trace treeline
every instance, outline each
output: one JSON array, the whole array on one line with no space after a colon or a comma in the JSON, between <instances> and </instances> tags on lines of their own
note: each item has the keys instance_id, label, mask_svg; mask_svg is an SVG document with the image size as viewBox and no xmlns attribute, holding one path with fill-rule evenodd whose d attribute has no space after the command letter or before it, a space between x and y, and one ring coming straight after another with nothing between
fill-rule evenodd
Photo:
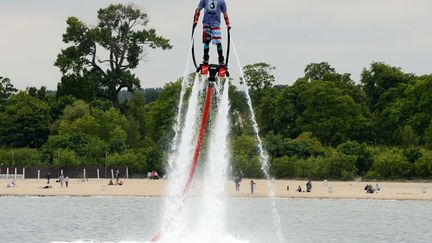
<instances>
[{"instance_id":1,"label":"treeline","mask_svg":"<svg viewBox=\"0 0 432 243\"><path fill-rule=\"evenodd\" d=\"M74 17L68 18L63 40L69 46L60 51L54 64L63 73L56 92L34 87L18 92L7 78L0 77L0 167L47 165L55 167L73 167L87 165L129 166L131 174L142 174L155 169L163 175L173 136L172 126L180 93L181 85L179 81L167 84L161 89L140 90L140 80L132 72L139 64L145 46L149 48L171 49L169 40L156 34L156 30L147 28L148 19L147 14L131 5L114 4L99 10L97 24L87 24ZM303 77L298 78L291 86L274 85L275 79L272 73L275 68L263 62L244 67L245 82L250 89L252 100L266 150L269 154L271 174L278 178L346 179L358 177L384 179L429 179L432 175L432 75L420 76L404 72L399 68L382 63L373 63L362 71L360 82L353 82L350 74L338 72L326 62L307 64ZM256 143L244 94L231 85L230 90L231 111L232 173L242 173L248 177L262 177Z\"/></svg>"},{"instance_id":2,"label":"treeline","mask_svg":"<svg viewBox=\"0 0 432 243\"><path fill-rule=\"evenodd\" d=\"M123 102L118 109L113 108L110 100L95 97L91 103L69 96L48 95L44 88L38 89L32 88L15 93L11 92L2 94L3 101L0 105L0 167L48 166L59 168L85 166L128 166L131 172L144 174L149 170L164 171L164 163L170 144L172 119L175 111L174 107L178 99L180 83L168 83L160 93L156 94L150 89L154 101L148 102L144 99L143 92L136 92ZM9 79L2 79L2 85L6 82L10 84Z\"/></svg>"},{"instance_id":3,"label":"treeline","mask_svg":"<svg viewBox=\"0 0 432 243\"><path fill-rule=\"evenodd\" d=\"M274 78L271 72L274 68L264 62L245 67L245 82L250 86L256 114L271 162L271 173L278 178L351 179L358 177L382 179L426 179L432 177L432 75L419 76L409 73L405 73L399 68L380 63L373 63L362 71L360 82L355 83L347 73L339 73L327 63L311 63L305 69L305 75L289 86L272 86ZM261 176L255 141L250 129L246 129L233 140L233 161L235 170L242 170L247 176Z\"/></svg>"},{"instance_id":4,"label":"treeline","mask_svg":"<svg viewBox=\"0 0 432 243\"><path fill-rule=\"evenodd\" d=\"M400 69L381 63L372 63L370 67L363 70L359 84L352 81L349 74L339 74L328 63L318 63L307 65L305 75L289 86L274 86L273 68L267 64L260 63L245 67L245 82L250 87L251 95L266 150L270 155L271 174L277 178L350 179L357 177L383 179L429 179L432 174L432 77L404 73ZM151 89L129 93L121 93L125 97L113 108L111 100L96 96L86 101L79 99L73 93L62 95L41 89L29 88L25 91L16 92L8 79L1 78L0 128L0 166L17 166L50 165L56 167L71 167L87 165L129 166L131 173L143 174L150 170L156 170L163 173L173 137L172 124L174 120L180 89L180 81L165 85L163 89ZM262 177L257 147L244 94L232 85L230 91L231 109L232 173L242 172L247 177Z\"/></svg>"}]
</instances>

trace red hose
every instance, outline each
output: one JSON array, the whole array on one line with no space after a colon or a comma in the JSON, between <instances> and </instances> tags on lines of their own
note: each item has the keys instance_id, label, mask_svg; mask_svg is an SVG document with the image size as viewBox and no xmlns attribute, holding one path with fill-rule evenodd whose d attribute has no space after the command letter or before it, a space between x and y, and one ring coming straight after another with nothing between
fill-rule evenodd
<instances>
[{"instance_id":1,"label":"red hose","mask_svg":"<svg viewBox=\"0 0 432 243\"><path fill-rule=\"evenodd\" d=\"M193 159L192 164L189 171L188 180L183 191L183 196L187 194L190 189L191 184L194 176L198 161L198 160L200 153L202 144L205 134L208 117L209 112L211 107L211 101L213 88L209 85L207 89L207 93L202 116L200 130L198 137L197 143L196 145Z\"/></svg>"},{"instance_id":2,"label":"red hose","mask_svg":"<svg viewBox=\"0 0 432 243\"><path fill-rule=\"evenodd\" d=\"M198 162L199 157L201 150L202 145L205 135L206 127L208 119L208 115L211 107L211 102L213 87L209 85L207 89L206 100L205 99L204 109L202 115L201 123L197 141L194 153L193 161L189 170L188 179L184 188L182 196L183 200L183 202L186 197L186 196L190 189L191 185L196 169ZM151 242L154 242L159 241L160 237L161 237L161 233L159 233L151 239ZM179 211L183 206L182 204L179 209L176 211Z\"/></svg>"}]
</instances>

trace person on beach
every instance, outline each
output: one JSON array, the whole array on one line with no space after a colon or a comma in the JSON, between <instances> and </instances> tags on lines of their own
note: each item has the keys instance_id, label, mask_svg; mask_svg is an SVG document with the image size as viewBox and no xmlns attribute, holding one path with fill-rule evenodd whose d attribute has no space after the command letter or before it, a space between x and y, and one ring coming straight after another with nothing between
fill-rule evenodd
<instances>
[{"instance_id":1,"label":"person on beach","mask_svg":"<svg viewBox=\"0 0 432 243\"><path fill-rule=\"evenodd\" d=\"M61 188L63 188L64 179L65 179L63 174L62 173L59 177L59 181L61 185Z\"/></svg>"},{"instance_id":2,"label":"person on beach","mask_svg":"<svg viewBox=\"0 0 432 243\"><path fill-rule=\"evenodd\" d=\"M49 171L46 176L47 182L48 185L50 182L51 175Z\"/></svg>"},{"instance_id":3,"label":"person on beach","mask_svg":"<svg viewBox=\"0 0 432 243\"><path fill-rule=\"evenodd\" d=\"M12 188L17 186L16 182L14 181L16 180L11 180L13 181L9 184L7 184L7 188Z\"/></svg>"},{"instance_id":4,"label":"person on beach","mask_svg":"<svg viewBox=\"0 0 432 243\"><path fill-rule=\"evenodd\" d=\"M113 181L112 180L111 178L108 184L109 185L114 185Z\"/></svg>"},{"instance_id":5,"label":"person on beach","mask_svg":"<svg viewBox=\"0 0 432 243\"><path fill-rule=\"evenodd\" d=\"M225 0L201 0L198 5L197 9L195 11L193 24L194 28L198 23L199 18L201 10L204 9L203 28L203 41L204 49L203 64L208 65L209 60L209 56L210 42L217 46L218 58L220 66L225 66L223 52L221 32L220 26L221 22L221 14L223 14L226 25L229 31L231 28L230 23L227 11L227 8Z\"/></svg>"},{"instance_id":6,"label":"person on beach","mask_svg":"<svg viewBox=\"0 0 432 243\"><path fill-rule=\"evenodd\" d=\"M312 186L311 180L309 180L306 184L306 190L307 192L311 192Z\"/></svg>"},{"instance_id":7,"label":"person on beach","mask_svg":"<svg viewBox=\"0 0 432 243\"><path fill-rule=\"evenodd\" d=\"M374 193L375 190L374 189L371 184L367 184L364 189L366 192L367 193Z\"/></svg>"},{"instance_id":8,"label":"person on beach","mask_svg":"<svg viewBox=\"0 0 432 243\"><path fill-rule=\"evenodd\" d=\"M240 179L237 175L234 180L235 184L235 187L237 192L240 191Z\"/></svg>"},{"instance_id":9,"label":"person on beach","mask_svg":"<svg viewBox=\"0 0 432 243\"><path fill-rule=\"evenodd\" d=\"M119 183L120 178L120 174L119 170L117 170L115 176L117 186Z\"/></svg>"},{"instance_id":10,"label":"person on beach","mask_svg":"<svg viewBox=\"0 0 432 243\"><path fill-rule=\"evenodd\" d=\"M376 183L375 190L375 191L377 194L380 190L381 189L378 183Z\"/></svg>"},{"instance_id":11,"label":"person on beach","mask_svg":"<svg viewBox=\"0 0 432 243\"><path fill-rule=\"evenodd\" d=\"M251 194L254 194L255 184L256 184L252 179L250 183Z\"/></svg>"},{"instance_id":12,"label":"person on beach","mask_svg":"<svg viewBox=\"0 0 432 243\"><path fill-rule=\"evenodd\" d=\"M65 184L66 188L68 188L69 178L67 175L64 179Z\"/></svg>"},{"instance_id":13,"label":"person on beach","mask_svg":"<svg viewBox=\"0 0 432 243\"><path fill-rule=\"evenodd\" d=\"M300 185L299 185L296 191L298 192L302 192L302 189Z\"/></svg>"}]
</instances>

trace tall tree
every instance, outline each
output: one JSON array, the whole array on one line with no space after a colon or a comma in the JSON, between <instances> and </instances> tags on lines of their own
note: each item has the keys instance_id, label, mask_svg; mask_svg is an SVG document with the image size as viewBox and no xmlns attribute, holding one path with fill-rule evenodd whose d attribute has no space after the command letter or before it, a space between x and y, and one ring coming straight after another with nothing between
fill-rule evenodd
<instances>
[{"instance_id":1,"label":"tall tree","mask_svg":"<svg viewBox=\"0 0 432 243\"><path fill-rule=\"evenodd\" d=\"M244 70L244 76L246 84L253 90L260 90L264 88L267 88L272 87L273 83L275 82L275 78L272 72L275 68L269 64L265 63L255 63L257 64L253 64L245 66L243 70Z\"/></svg>"},{"instance_id":2,"label":"tall tree","mask_svg":"<svg viewBox=\"0 0 432 243\"><path fill-rule=\"evenodd\" d=\"M9 78L4 78L0 76L0 104L1 104L5 103L10 96L15 92L18 90L16 89L15 89L11 83Z\"/></svg>"},{"instance_id":3,"label":"tall tree","mask_svg":"<svg viewBox=\"0 0 432 243\"><path fill-rule=\"evenodd\" d=\"M351 74L347 73L341 74L337 73L335 69L329 63L325 62L320 62L322 63L311 63L307 65L304 71L305 72L305 76L304 78L309 81L321 80L326 81L351 81L351 77L350 79Z\"/></svg>"},{"instance_id":4,"label":"tall tree","mask_svg":"<svg viewBox=\"0 0 432 243\"><path fill-rule=\"evenodd\" d=\"M363 69L361 76L361 82L363 86L363 89L368 97L372 110L381 109L386 106L389 102L384 102L390 97L386 96L382 97L383 94L388 91L392 88L396 88L402 83L407 83L408 81L414 75L407 74L402 72L400 68L390 66L384 63L377 62L371 64L370 69Z\"/></svg>"},{"instance_id":5,"label":"tall tree","mask_svg":"<svg viewBox=\"0 0 432 243\"><path fill-rule=\"evenodd\" d=\"M144 51L144 47L168 49L172 48L168 39L157 35L155 29L147 29L148 17L143 11L131 5L114 4L98 11L98 24L94 27L87 25L75 17L68 17L66 32L63 36L63 42L72 45L60 52L55 63L63 73L62 82L59 86L60 92L70 94L80 98L89 98L93 95L110 99L114 107L118 107L118 94L122 89L126 88L131 92L140 87L140 81L131 71L137 67ZM78 89L74 87L79 85L83 86ZM85 91L84 97L79 92Z\"/></svg>"}]
</instances>

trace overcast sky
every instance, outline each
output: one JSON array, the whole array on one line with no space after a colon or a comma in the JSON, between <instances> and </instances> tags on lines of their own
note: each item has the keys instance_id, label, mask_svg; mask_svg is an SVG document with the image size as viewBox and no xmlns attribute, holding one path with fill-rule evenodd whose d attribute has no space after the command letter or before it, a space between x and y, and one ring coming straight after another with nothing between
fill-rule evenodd
<instances>
[{"instance_id":1,"label":"overcast sky","mask_svg":"<svg viewBox=\"0 0 432 243\"><path fill-rule=\"evenodd\" d=\"M275 72L278 84L291 84L303 74L304 67L311 62L328 61L339 72L352 73L354 79L358 80L362 69L370 65L371 61L381 61L400 67L405 71L420 74L432 74L432 1L428 0L270 0L263 1L253 0L227 0L228 10L233 28L232 33L242 65L260 62L267 62L277 68ZM61 77L59 69L53 65L57 55L65 45L61 40L66 28L66 20L68 16L75 16L89 24L96 24L96 14L98 9L105 7L112 3L133 3L147 12L150 18L150 26L156 28L158 33L171 40L174 48L168 51L148 50L144 60L135 72L140 79L142 87L159 87L182 76L189 51L189 42L192 19L198 0L145 0L137 1L69 0L0 0L0 76L9 77L16 88L23 89L29 86L44 86L54 90ZM234 57L231 67L234 76L238 76ZM200 44L197 53L198 59L202 57ZM216 56L214 46L211 55Z\"/></svg>"}]
</instances>

